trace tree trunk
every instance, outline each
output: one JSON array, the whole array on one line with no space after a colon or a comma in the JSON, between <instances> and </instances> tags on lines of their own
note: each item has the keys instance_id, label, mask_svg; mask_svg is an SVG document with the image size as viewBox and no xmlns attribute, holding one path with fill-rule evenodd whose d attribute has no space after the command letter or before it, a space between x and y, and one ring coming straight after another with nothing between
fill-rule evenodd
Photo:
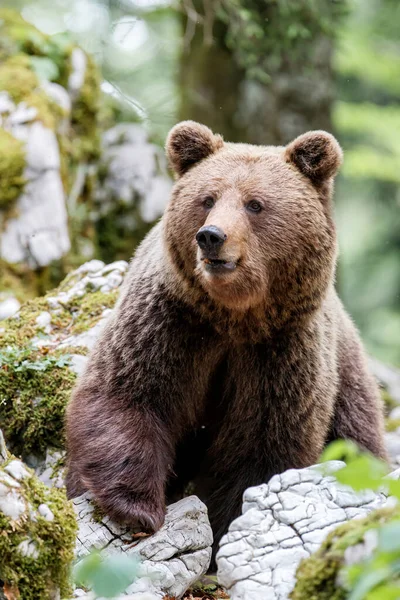
<instances>
[{"instance_id":1,"label":"tree trunk","mask_svg":"<svg viewBox=\"0 0 400 600\"><path fill-rule=\"evenodd\" d=\"M194 22L184 13L182 19L185 41L181 59L180 72L181 100L179 114L180 119L192 119L207 124L215 131L222 134L227 141L277 145L285 144L298 135L310 129L332 129L331 114L333 95L333 75L331 66L332 42L328 37L321 35L306 43L313 44L311 64L297 64L293 58L286 57L279 69L269 69L270 83L264 84L248 78L245 71L238 65L233 52L225 45L226 25L217 19L213 24L211 35L199 20L207 20L202 1L198 0L194 5L200 17L194 27Z\"/></svg>"}]
</instances>

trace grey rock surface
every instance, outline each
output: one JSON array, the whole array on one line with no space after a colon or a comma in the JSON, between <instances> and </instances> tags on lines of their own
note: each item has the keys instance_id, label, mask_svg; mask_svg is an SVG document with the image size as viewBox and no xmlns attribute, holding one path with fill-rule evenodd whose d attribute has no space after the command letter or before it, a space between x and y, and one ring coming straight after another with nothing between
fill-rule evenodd
<instances>
[{"instance_id":1,"label":"grey rock surface","mask_svg":"<svg viewBox=\"0 0 400 600\"><path fill-rule=\"evenodd\" d=\"M20 302L16 298L11 295L1 294L0 292L0 320L6 319L14 314L19 310L20 306Z\"/></svg>"},{"instance_id":2,"label":"grey rock surface","mask_svg":"<svg viewBox=\"0 0 400 600\"><path fill-rule=\"evenodd\" d=\"M331 473L341 467L343 462L326 463L329 471L322 472L320 465L300 470L290 470L275 476L266 484L245 490L242 514L231 525L227 534L222 538L217 558L219 582L226 588L232 600L286 600L294 585L296 569L300 561L316 551L329 532L340 524L351 519L365 516L371 511L391 503L385 494L368 491L358 493L337 483Z\"/></svg>"},{"instance_id":3,"label":"grey rock surface","mask_svg":"<svg viewBox=\"0 0 400 600\"><path fill-rule=\"evenodd\" d=\"M168 200L172 182L167 172L166 161L163 151L158 147L148 141L146 132L141 126L127 123L120 123L103 134L103 149L100 167L104 169L106 175L96 193L100 214L105 215L118 203L124 204L127 209L124 219L129 219L129 208L133 208L128 226L133 227L138 224L133 221L139 217L144 223L150 223L161 216Z\"/></svg>"},{"instance_id":4,"label":"grey rock surface","mask_svg":"<svg viewBox=\"0 0 400 600\"><path fill-rule=\"evenodd\" d=\"M124 598L144 598L143 594L148 594L156 598L161 598L165 595L180 597L208 568L211 556L212 534L205 505L195 496L186 497L178 502L168 506L164 525L156 534L136 541L132 536L132 531L113 522L106 516L99 522L94 520L93 515L94 508L88 493L74 500L79 526L76 550L78 560L88 554L92 548L101 549L106 554L123 552L132 556L140 556L141 560L139 577L126 591Z\"/></svg>"},{"instance_id":5,"label":"grey rock surface","mask_svg":"<svg viewBox=\"0 0 400 600\"><path fill-rule=\"evenodd\" d=\"M7 451L3 434L0 428L0 465L4 463L7 458Z\"/></svg>"},{"instance_id":6,"label":"grey rock surface","mask_svg":"<svg viewBox=\"0 0 400 600\"><path fill-rule=\"evenodd\" d=\"M3 108L1 126L16 138L24 143L26 154L26 165L24 175L26 182L23 192L16 202L14 216L4 222L0 243L0 257L8 263L24 263L33 268L46 266L52 261L61 258L70 248L65 197L61 176L60 155L56 133L36 120L36 109L27 106L22 102L15 106L6 93L2 92L2 104ZM58 96L63 88L59 85ZM68 96L67 92L63 89L63 95ZM64 105L68 104L65 98ZM49 93L48 89L44 92Z\"/></svg>"}]
</instances>

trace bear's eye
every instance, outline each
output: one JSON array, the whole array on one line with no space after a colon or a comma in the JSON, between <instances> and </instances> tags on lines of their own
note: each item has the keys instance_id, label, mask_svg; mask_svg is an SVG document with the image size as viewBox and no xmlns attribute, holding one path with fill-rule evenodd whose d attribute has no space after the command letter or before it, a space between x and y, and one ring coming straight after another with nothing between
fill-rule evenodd
<instances>
[{"instance_id":1,"label":"bear's eye","mask_svg":"<svg viewBox=\"0 0 400 600\"><path fill-rule=\"evenodd\" d=\"M262 209L262 208L261 204L257 201L255 200L251 200L247 205L247 209L251 212L255 213L259 213Z\"/></svg>"},{"instance_id":2,"label":"bear's eye","mask_svg":"<svg viewBox=\"0 0 400 600\"><path fill-rule=\"evenodd\" d=\"M215 202L214 198L211 196L207 196L203 201L203 205L205 208L210 209L214 206Z\"/></svg>"}]
</instances>

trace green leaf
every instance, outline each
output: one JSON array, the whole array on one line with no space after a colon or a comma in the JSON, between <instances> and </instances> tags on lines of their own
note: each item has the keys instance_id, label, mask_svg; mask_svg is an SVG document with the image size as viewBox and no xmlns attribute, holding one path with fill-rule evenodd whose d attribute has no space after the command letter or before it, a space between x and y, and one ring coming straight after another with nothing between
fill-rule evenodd
<instances>
[{"instance_id":1,"label":"green leaf","mask_svg":"<svg viewBox=\"0 0 400 600\"><path fill-rule=\"evenodd\" d=\"M105 557L95 551L80 561L74 568L74 580L79 585L83 585L92 589L96 596L111 598L120 594L138 577L140 560L138 556L130 557L124 554L113 555Z\"/></svg>"},{"instance_id":2,"label":"green leaf","mask_svg":"<svg viewBox=\"0 0 400 600\"><path fill-rule=\"evenodd\" d=\"M102 563L102 559L99 552L92 551L89 555L85 557L81 560L74 566L73 573L73 577L76 584L79 585L85 586L91 581L94 574L99 568Z\"/></svg>"},{"instance_id":3,"label":"green leaf","mask_svg":"<svg viewBox=\"0 0 400 600\"><path fill-rule=\"evenodd\" d=\"M348 600L365 600L367 594L374 588L379 584L383 582L387 577L389 573L389 569L385 568L381 568L383 569L368 570L361 576L353 590L349 595Z\"/></svg>"},{"instance_id":4,"label":"green leaf","mask_svg":"<svg viewBox=\"0 0 400 600\"><path fill-rule=\"evenodd\" d=\"M378 549L383 552L393 552L400 551L400 521L394 521L381 527L379 531L378 538Z\"/></svg>"},{"instance_id":5,"label":"green leaf","mask_svg":"<svg viewBox=\"0 0 400 600\"><path fill-rule=\"evenodd\" d=\"M385 484L384 484L388 489L390 495L394 496L399 499L400 499L400 481L398 480L393 480L389 478L385 480Z\"/></svg>"},{"instance_id":6,"label":"green leaf","mask_svg":"<svg viewBox=\"0 0 400 600\"><path fill-rule=\"evenodd\" d=\"M354 442L347 440L336 440L328 445L322 454L319 462L326 462L334 460L342 460L346 461L355 457L361 453L358 447Z\"/></svg>"},{"instance_id":7,"label":"green leaf","mask_svg":"<svg viewBox=\"0 0 400 600\"><path fill-rule=\"evenodd\" d=\"M367 594L366 600L399 600L400 596L400 586L388 585L384 584L379 586Z\"/></svg>"},{"instance_id":8,"label":"green leaf","mask_svg":"<svg viewBox=\"0 0 400 600\"><path fill-rule=\"evenodd\" d=\"M57 65L54 61L47 57L31 56L30 58L32 66L35 72L39 78L51 81L57 80L59 76L59 70Z\"/></svg>"},{"instance_id":9,"label":"green leaf","mask_svg":"<svg viewBox=\"0 0 400 600\"><path fill-rule=\"evenodd\" d=\"M388 472L387 465L382 461L370 455L364 454L352 460L343 468L335 472L336 479L341 483L349 486L358 491L366 489L376 490L384 485L383 478Z\"/></svg>"}]
</instances>

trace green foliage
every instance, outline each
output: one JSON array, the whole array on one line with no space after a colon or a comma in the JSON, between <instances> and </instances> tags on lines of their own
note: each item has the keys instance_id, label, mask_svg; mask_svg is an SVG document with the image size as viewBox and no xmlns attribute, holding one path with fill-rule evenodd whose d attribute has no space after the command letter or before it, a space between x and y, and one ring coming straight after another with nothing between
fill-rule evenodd
<instances>
[{"instance_id":1,"label":"green foliage","mask_svg":"<svg viewBox=\"0 0 400 600\"><path fill-rule=\"evenodd\" d=\"M343 167L343 173L349 177L381 180L400 184L400 171L398 167L400 163L400 148L398 132L400 128L400 109L393 105L381 106L371 103L360 103L338 102L335 107L334 116L337 125L346 137L352 140L350 147L346 150L345 161Z\"/></svg>"},{"instance_id":2,"label":"green foliage","mask_svg":"<svg viewBox=\"0 0 400 600\"><path fill-rule=\"evenodd\" d=\"M301 563L297 572L297 581L291 596L291 600L387 600L400 597L400 509L396 505L394 508L375 511L362 520L354 520L342 525L330 534L316 553ZM400 481L387 478L388 466L382 461L371 455L357 449L355 443L339 440L330 445L323 454L322 461L341 459L346 459L346 466L334 472L335 478L341 483L349 486L358 491L369 489L377 491L385 490L389 494L400 500ZM376 548L363 560L349 567L345 567L344 554L347 548L364 543L365 534L373 529L376 533L377 541Z\"/></svg>"},{"instance_id":3,"label":"green foliage","mask_svg":"<svg viewBox=\"0 0 400 600\"><path fill-rule=\"evenodd\" d=\"M92 551L89 555L80 560L75 566L73 572L74 579L77 585L86 587L92 590L97 597L112 598L124 592L129 585L138 577L139 571L140 560L138 556L131 557L122 553L123 554L105 556L97 551Z\"/></svg>"},{"instance_id":4,"label":"green foliage","mask_svg":"<svg viewBox=\"0 0 400 600\"><path fill-rule=\"evenodd\" d=\"M54 367L62 368L70 364L71 358L69 355L63 355L59 357L53 356L46 356L39 360L31 361L31 357L35 350L33 347L15 348L10 346L3 349L0 348L0 369L3 368L7 370L11 369L15 372L44 371L48 370Z\"/></svg>"},{"instance_id":5,"label":"green foliage","mask_svg":"<svg viewBox=\"0 0 400 600\"><path fill-rule=\"evenodd\" d=\"M400 364L399 340L400 332L400 270L398 256L400 250L398 234L400 222L400 214L398 209L400 149L398 132L400 120L399 104L400 94L400 47L398 34L394 34L399 15L400 5L396 0L349 0L349 16L343 22L337 36L334 65L337 76L336 96L340 99L334 107L333 118L336 131L344 150L344 162L336 195L337 216L341 250L339 277L339 292L361 331L371 353L386 361Z\"/></svg>"},{"instance_id":6,"label":"green foliage","mask_svg":"<svg viewBox=\"0 0 400 600\"><path fill-rule=\"evenodd\" d=\"M267 84L270 80L271 70L279 69L286 60L301 64L311 60L315 45L307 43L321 35L333 37L339 22L346 12L347 1L343 0L287 0L283 1L269 0L222 0L216 15L226 23L227 29L226 43L233 52L239 64L246 70L249 77Z\"/></svg>"}]
</instances>

